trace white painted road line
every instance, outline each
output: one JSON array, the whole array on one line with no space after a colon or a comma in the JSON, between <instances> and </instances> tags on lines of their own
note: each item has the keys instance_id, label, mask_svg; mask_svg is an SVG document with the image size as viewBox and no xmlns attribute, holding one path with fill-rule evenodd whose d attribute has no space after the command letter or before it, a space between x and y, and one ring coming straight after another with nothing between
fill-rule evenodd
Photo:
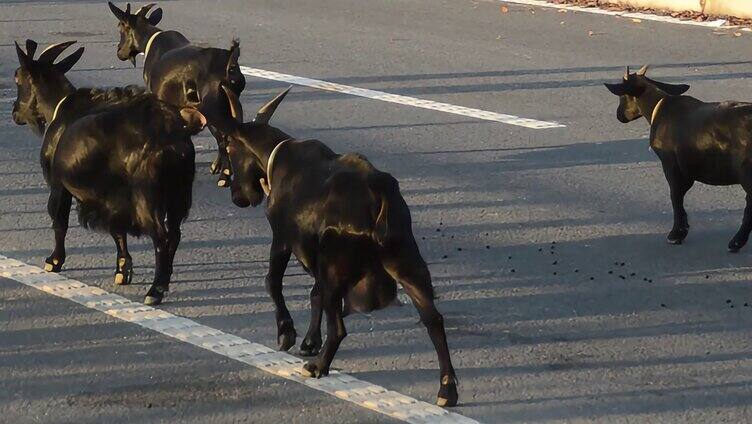
<instances>
[{"instance_id":1,"label":"white painted road line","mask_svg":"<svg viewBox=\"0 0 752 424\"><path fill-rule=\"evenodd\" d=\"M163 334L170 337L250 365L260 370L307 386L360 406L408 423L423 424L478 424L477 421L370 383L333 370L328 377L317 379L304 377L301 372L304 361L296 357L198 323L189 319L131 301L123 297L66 277L60 274L46 272L40 268L0 255L0 277L4 277L117 318Z\"/></svg>"},{"instance_id":2,"label":"white painted road line","mask_svg":"<svg viewBox=\"0 0 752 424\"><path fill-rule=\"evenodd\" d=\"M645 13L607 10L593 7L583 7L564 4L560 4L550 3L544 0L490 0L493 1L499 1L503 3L516 4L540 7L575 11L594 14L598 14L651 21L715 28L727 28L725 29L739 28L736 26L726 26L726 20L722 19L711 21L696 21L676 18L669 16L658 15Z\"/></svg>"},{"instance_id":3,"label":"white painted road line","mask_svg":"<svg viewBox=\"0 0 752 424\"><path fill-rule=\"evenodd\" d=\"M243 66L240 66L241 72L245 75L306 86L322 90L342 93L399 104L406 105L480 119L508 124L533 129L561 128L566 126L556 122L542 121L477 109L394 94L308 78Z\"/></svg>"}]
</instances>

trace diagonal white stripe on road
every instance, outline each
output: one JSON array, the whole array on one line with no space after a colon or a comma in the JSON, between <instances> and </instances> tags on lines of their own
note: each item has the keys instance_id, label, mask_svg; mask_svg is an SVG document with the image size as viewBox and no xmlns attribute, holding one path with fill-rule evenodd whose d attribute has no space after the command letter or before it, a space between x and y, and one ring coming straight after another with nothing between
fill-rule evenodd
<instances>
[{"instance_id":1,"label":"diagonal white stripe on road","mask_svg":"<svg viewBox=\"0 0 752 424\"><path fill-rule=\"evenodd\" d=\"M244 66L240 66L241 72L245 75L306 86L322 90L336 92L393 103L412 106L425 109L433 110L490 121L498 122L533 129L563 128L565 125L555 122L542 121L461 106L427 100L356 87L314 79L275 72Z\"/></svg>"},{"instance_id":2,"label":"diagonal white stripe on road","mask_svg":"<svg viewBox=\"0 0 752 424\"><path fill-rule=\"evenodd\" d=\"M48 273L40 268L0 255L0 277L4 277L117 318L163 334L167 336L247 364L273 375L297 382L363 407L408 423L423 424L441 424L445 423L478 424L477 421L356 378L346 374L334 371L327 377L316 379L304 377L301 371L304 361L296 357L198 323L189 319L131 301L123 297L66 277L60 274Z\"/></svg>"}]
</instances>

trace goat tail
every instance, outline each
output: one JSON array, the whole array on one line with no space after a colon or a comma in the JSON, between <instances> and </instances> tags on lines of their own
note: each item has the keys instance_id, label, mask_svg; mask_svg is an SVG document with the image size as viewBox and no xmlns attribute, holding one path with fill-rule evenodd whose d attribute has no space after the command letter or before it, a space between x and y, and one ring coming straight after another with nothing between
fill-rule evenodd
<instances>
[{"instance_id":1,"label":"goat tail","mask_svg":"<svg viewBox=\"0 0 752 424\"><path fill-rule=\"evenodd\" d=\"M374 227L374 237L379 245L383 246L387 244L389 237L389 221L388 217L389 207L389 201L387 197L382 195L380 197L381 202L380 209L377 216Z\"/></svg>"},{"instance_id":2,"label":"goat tail","mask_svg":"<svg viewBox=\"0 0 752 424\"><path fill-rule=\"evenodd\" d=\"M399 191L399 186L397 180L389 174L383 173L378 173L371 178L370 186L376 198L379 202L373 229L373 236L375 240L379 245L384 246L400 239L405 235L405 231L410 231L411 222L409 211Z\"/></svg>"}]
</instances>

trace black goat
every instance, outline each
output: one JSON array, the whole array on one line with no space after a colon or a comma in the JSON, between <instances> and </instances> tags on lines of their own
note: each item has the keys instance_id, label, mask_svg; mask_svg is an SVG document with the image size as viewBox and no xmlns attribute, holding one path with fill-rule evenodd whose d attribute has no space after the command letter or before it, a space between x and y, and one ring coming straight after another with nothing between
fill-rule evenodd
<instances>
[{"instance_id":1,"label":"black goat","mask_svg":"<svg viewBox=\"0 0 752 424\"><path fill-rule=\"evenodd\" d=\"M318 140L297 140L267 123L286 94L286 90L261 108L252 122L243 124L238 98L230 88L223 87L230 102L232 114L239 122L227 123L228 153L235 172L231 187L235 204L245 208L261 184L268 195L266 212L273 234L266 285L276 308L279 350L287 350L295 343L296 333L282 294L282 279L291 254L295 255L315 281L311 294L312 314L311 325L301 347L303 353L315 354L322 345L320 326L322 307L327 319L327 339L317 357L303 367L313 378L327 375L338 347L346 334L343 318L346 311L353 310L365 312L386 307L395 301L398 281L413 301L437 351L441 373L438 405L451 407L457 403L456 378L448 350L442 316L434 306L434 293L428 268L420 253L412 232L410 212L393 177L376 169L366 158L358 154L337 154ZM258 169L263 170L261 182L257 181Z\"/></svg>"},{"instance_id":2,"label":"black goat","mask_svg":"<svg viewBox=\"0 0 752 424\"><path fill-rule=\"evenodd\" d=\"M20 66L14 75L19 94L13 108L13 119L18 125L31 124L38 130L46 126L40 157L44 177L50 189L47 209L52 220L55 234L55 249L45 261L45 270L59 273L66 259L65 244L72 198L77 199L79 220L82 226L111 233L117 247L115 284L129 284L132 277L132 261L127 249L127 234L138 236L145 234L153 239L156 258L155 279L145 298L147 304L160 304L169 287L174 255L181 237L180 225L187 216L192 200L192 186L195 172L194 149L190 136L200 131L207 122L197 109L188 107L179 110L136 87L115 88L110 90L75 88L64 75L82 55L83 47L57 64L52 63L72 42L61 43L45 50L37 60L33 59L37 44L27 39L27 53L15 44Z\"/></svg>"},{"instance_id":3,"label":"black goat","mask_svg":"<svg viewBox=\"0 0 752 424\"><path fill-rule=\"evenodd\" d=\"M219 87L222 82L228 85L238 96L245 87L245 79L238 66L239 44L234 40L230 49L208 48L195 46L179 32L170 30L162 30L156 26L162 18L162 10L158 8L148 14L155 4L147 4L131 15L129 2L125 10L120 9L112 3L108 2L110 9L119 22L120 40L117 49L117 55L120 60L129 60L135 65L137 55L141 53L145 54L143 75L147 88L160 99L179 108L192 105L192 99L186 98L186 85L191 83L201 99L200 109L209 122L209 128L218 143L218 154L211 166L211 173L220 173L218 186L223 187L228 186L231 173L231 168L227 157L224 137L216 129L213 123L228 116L227 103Z\"/></svg>"},{"instance_id":4,"label":"black goat","mask_svg":"<svg viewBox=\"0 0 752 424\"><path fill-rule=\"evenodd\" d=\"M659 157L669 186L674 215L674 225L667 238L670 244L681 244L688 234L689 226L684 204L685 195L696 181L711 185L722 186L740 184L746 193L746 206L741 226L728 245L729 251L736 252L747 243L752 226L752 103L730 102L706 103L692 97L681 95L689 89L688 85L675 85L655 81L645 76L647 66L636 73L629 73L629 68L619 84L604 84L614 94L621 97L616 119L626 124L644 115L650 126L650 147Z\"/></svg>"}]
</instances>

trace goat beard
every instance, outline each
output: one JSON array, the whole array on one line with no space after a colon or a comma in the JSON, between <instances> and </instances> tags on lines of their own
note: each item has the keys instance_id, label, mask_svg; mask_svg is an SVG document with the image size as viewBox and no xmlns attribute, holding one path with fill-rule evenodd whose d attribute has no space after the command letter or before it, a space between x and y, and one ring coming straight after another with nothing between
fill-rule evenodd
<instances>
[{"instance_id":1,"label":"goat beard","mask_svg":"<svg viewBox=\"0 0 752 424\"><path fill-rule=\"evenodd\" d=\"M46 122L44 118L39 118L30 123L29 121L29 126L32 131L35 135L40 137L44 136L46 128Z\"/></svg>"}]
</instances>

